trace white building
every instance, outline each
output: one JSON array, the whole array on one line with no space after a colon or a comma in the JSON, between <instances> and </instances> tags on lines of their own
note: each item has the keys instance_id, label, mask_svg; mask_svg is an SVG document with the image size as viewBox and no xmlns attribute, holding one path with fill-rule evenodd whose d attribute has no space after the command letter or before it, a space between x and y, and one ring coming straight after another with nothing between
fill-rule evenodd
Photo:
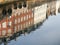
<instances>
[{"instance_id":1,"label":"white building","mask_svg":"<svg viewBox=\"0 0 60 45\"><path fill-rule=\"evenodd\" d=\"M56 2L56 15L58 12L59 7L60 9L60 0L59 0L57 1Z\"/></svg>"},{"instance_id":2,"label":"white building","mask_svg":"<svg viewBox=\"0 0 60 45\"><path fill-rule=\"evenodd\" d=\"M43 4L34 8L34 24L36 24L43 21L45 18L46 20L46 16L47 4Z\"/></svg>"}]
</instances>

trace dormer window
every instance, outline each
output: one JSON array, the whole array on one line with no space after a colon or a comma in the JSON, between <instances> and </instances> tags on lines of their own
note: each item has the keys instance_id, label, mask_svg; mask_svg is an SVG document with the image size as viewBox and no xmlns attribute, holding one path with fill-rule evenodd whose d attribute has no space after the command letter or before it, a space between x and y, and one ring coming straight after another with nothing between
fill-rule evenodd
<instances>
[{"instance_id":1,"label":"dormer window","mask_svg":"<svg viewBox=\"0 0 60 45\"><path fill-rule=\"evenodd\" d=\"M22 8L22 4L20 2L18 6L20 8Z\"/></svg>"},{"instance_id":2,"label":"dormer window","mask_svg":"<svg viewBox=\"0 0 60 45\"><path fill-rule=\"evenodd\" d=\"M14 3L14 9L17 9L17 3Z\"/></svg>"},{"instance_id":3,"label":"dormer window","mask_svg":"<svg viewBox=\"0 0 60 45\"><path fill-rule=\"evenodd\" d=\"M8 10L8 14L11 15L12 13L12 8L9 8Z\"/></svg>"},{"instance_id":4,"label":"dormer window","mask_svg":"<svg viewBox=\"0 0 60 45\"><path fill-rule=\"evenodd\" d=\"M3 9L2 11L2 15L5 16L6 16L7 12L6 9Z\"/></svg>"},{"instance_id":5,"label":"dormer window","mask_svg":"<svg viewBox=\"0 0 60 45\"><path fill-rule=\"evenodd\" d=\"M27 6L25 1L23 4L23 7L26 7Z\"/></svg>"}]
</instances>

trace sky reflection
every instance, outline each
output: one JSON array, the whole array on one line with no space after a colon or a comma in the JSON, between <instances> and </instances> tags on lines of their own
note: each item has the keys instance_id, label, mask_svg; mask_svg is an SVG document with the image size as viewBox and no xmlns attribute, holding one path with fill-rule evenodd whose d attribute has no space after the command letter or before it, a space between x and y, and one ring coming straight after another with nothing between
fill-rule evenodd
<instances>
[{"instance_id":1,"label":"sky reflection","mask_svg":"<svg viewBox=\"0 0 60 45\"><path fill-rule=\"evenodd\" d=\"M8 45L60 45L60 27L59 23L60 25L59 17L60 19L60 14L59 14L55 16L50 16L43 24L43 26L41 26L37 29L34 31L33 31L29 34L23 35L19 37L18 37L17 41L12 40L9 44L8 42Z\"/></svg>"}]
</instances>

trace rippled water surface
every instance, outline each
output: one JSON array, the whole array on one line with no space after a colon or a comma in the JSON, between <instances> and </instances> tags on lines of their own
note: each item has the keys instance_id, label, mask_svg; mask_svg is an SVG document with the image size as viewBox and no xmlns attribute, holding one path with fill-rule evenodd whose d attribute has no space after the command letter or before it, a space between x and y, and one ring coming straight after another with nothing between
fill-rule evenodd
<instances>
[{"instance_id":1,"label":"rippled water surface","mask_svg":"<svg viewBox=\"0 0 60 45\"><path fill-rule=\"evenodd\" d=\"M47 18L45 22L44 20L44 22L38 29L34 29L36 30L29 33L31 34L27 34L27 32L24 36L23 34L19 37L18 37L16 41L14 40L11 41L7 44L10 45L60 45L60 14L55 15L57 16L52 15L54 16L49 16L48 20Z\"/></svg>"},{"instance_id":2,"label":"rippled water surface","mask_svg":"<svg viewBox=\"0 0 60 45\"><path fill-rule=\"evenodd\" d=\"M29 33L25 32L27 33L20 35L22 36L17 37L16 42L15 39L8 42L7 45L60 45L60 13L56 14L58 15L51 15L48 17L49 18L45 20L38 28L34 30L30 30ZM0 44L3 45L5 44Z\"/></svg>"}]
</instances>

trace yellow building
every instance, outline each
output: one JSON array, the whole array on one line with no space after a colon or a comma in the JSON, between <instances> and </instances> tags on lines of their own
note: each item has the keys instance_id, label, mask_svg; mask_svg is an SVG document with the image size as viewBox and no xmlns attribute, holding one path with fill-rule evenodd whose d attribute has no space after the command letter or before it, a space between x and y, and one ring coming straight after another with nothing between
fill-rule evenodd
<instances>
[{"instance_id":1,"label":"yellow building","mask_svg":"<svg viewBox=\"0 0 60 45\"><path fill-rule=\"evenodd\" d=\"M14 1L19 1L17 0L0 0L0 3L6 3Z\"/></svg>"},{"instance_id":2,"label":"yellow building","mask_svg":"<svg viewBox=\"0 0 60 45\"><path fill-rule=\"evenodd\" d=\"M4 0L0 0L0 3L4 2Z\"/></svg>"}]
</instances>

